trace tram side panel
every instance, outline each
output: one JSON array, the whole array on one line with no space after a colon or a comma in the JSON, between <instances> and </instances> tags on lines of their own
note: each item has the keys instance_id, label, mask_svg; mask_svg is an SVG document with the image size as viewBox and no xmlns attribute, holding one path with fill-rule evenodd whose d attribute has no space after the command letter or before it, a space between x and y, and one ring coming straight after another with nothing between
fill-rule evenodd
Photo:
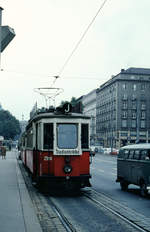
<instances>
[{"instance_id":1,"label":"tram side panel","mask_svg":"<svg viewBox=\"0 0 150 232\"><path fill-rule=\"evenodd\" d=\"M81 156L80 163L80 167L81 173L79 174L89 174L90 172L90 153L88 152L83 152L83 155Z\"/></svg>"},{"instance_id":2,"label":"tram side panel","mask_svg":"<svg viewBox=\"0 0 150 232\"><path fill-rule=\"evenodd\" d=\"M26 150L22 150L21 153L21 159L25 166L26 164Z\"/></svg>"},{"instance_id":3,"label":"tram side panel","mask_svg":"<svg viewBox=\"0 0 150 232\"><path fill-rule=\"evenodd\" d=\"M26 165L28 169L29 169L32 174L34 173L34 169L33 164L34 166L33 157L33 150L26 150Z\"/></svg>"},{"instance_id":4,"label":"tram side panel","mask_svg":"<svg viewBox=\"0 0 150 232\"><path fill-rule=\"evenodd\" d=\"M54 174L53 167L53 153L51 152L39 152L38 155L38 162L37 166L38 172L38 176L48 175L52 175Z\"/></svg>"}]
</instances>

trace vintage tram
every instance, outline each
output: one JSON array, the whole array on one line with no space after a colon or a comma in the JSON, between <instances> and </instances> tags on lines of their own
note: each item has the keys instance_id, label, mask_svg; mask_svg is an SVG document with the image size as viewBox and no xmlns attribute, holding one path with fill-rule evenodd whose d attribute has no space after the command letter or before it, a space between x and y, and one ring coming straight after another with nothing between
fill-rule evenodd
<instances>
[{"instance_id":1,"label":"vintage tram","mask_svg":"<svg viewBox=\"0 0 150 232\"><path fill-rule=\"evenodd\" d=\"M91 185L89 179L91 178L90 171L90 159L89 139L90 117L84 115L80 113L73 113L71 105L69 103L61 107L55 109L53 108L42 110L36 111L29 121L25 131L22 136L20 140L20 145L21 158L24 164L30 172L34 181L41 190L47 186L48 186L49 190L56 189L60 189L66 191L77 191L84 187L90 187Z\"/></svg>"}]
</instances>

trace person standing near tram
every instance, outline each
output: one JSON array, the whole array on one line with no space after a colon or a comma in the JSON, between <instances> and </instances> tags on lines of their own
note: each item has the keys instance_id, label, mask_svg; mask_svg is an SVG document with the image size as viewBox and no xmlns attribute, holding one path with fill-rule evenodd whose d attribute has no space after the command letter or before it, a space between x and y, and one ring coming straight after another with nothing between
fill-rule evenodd
<instances>
[{"instance_id":1,"label":"person standing near tram","mask_svg":"<svg viewBox=\"0 0 150 232\"><path fill-rule=\"evenodd\" d=\"M6 159L6 149L3 145L1 148L1 153L2 159Z\"/></svg>"}]
</instances>

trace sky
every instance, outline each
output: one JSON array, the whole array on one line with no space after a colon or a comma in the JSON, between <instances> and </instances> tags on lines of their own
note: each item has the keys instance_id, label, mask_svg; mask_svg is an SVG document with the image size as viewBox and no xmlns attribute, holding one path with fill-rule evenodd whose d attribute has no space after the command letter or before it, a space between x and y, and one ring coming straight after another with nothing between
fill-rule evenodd
<instances>
[{"instance_id":1,"label":"sky","mask_svg":"<svg viewBox=\"0 0 150 232\"><path fill-rule=\"evenodd\" d=\"M150 4L150 0L107 0L105 4L68 62L63 69L63 66L70 55L81 38L86 29L105 0L12 0L0 0L0 6L5 9L2 12L2 26L8 25L15 30L16 36L1 54L0 73L0 102L3 108L8 111L19 120L28 120L30 112L36 101L39 107L47 105L44 97L35 91L37 88L50 87L60 88L62 93L57 96L55 100L55 106L59 105L61 101L69 100L73 97L77 98L88 93L110 79L112 75L118 74L122 68L126 69L131 67L150 68L150 13L149 15ZM59 76L55 83L55 76ZM54 104L52 100L49 105Z\"/></svg>"}]
</instances>

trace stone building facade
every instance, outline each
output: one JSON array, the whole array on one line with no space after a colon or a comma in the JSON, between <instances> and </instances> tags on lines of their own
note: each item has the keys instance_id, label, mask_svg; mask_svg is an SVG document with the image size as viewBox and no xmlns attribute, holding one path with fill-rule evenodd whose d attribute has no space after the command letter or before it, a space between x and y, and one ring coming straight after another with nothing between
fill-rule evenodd
<instances>
[{"instance_id":1,"label":"stone building facade","mask_svg":"<svg viewBox=\"0 0 150 232\"><path fill-rule=\"evenodd\" d=\"M90 140L91 144L95 144L97 138L96 137L96 89L93 90L87 94L82 97L83 110L83 114L87 115L91 117L90 130Z\"/></svg>"},{"instance_id":2,"label":"stone building facade","mask_svg":"<svg viewBox=\"0 0 150 232\"><path fill-rule=\"evenodd\" d=\"M97 137L103 146L108 147L115 147L119 148L124 145L133 143L138 142L150 142L150 69L138 68L130 68L126 70L122 69L120 73L113 77L105 83L99 87L96 91L96 131Z\"/></svg>"}]
</instances>

